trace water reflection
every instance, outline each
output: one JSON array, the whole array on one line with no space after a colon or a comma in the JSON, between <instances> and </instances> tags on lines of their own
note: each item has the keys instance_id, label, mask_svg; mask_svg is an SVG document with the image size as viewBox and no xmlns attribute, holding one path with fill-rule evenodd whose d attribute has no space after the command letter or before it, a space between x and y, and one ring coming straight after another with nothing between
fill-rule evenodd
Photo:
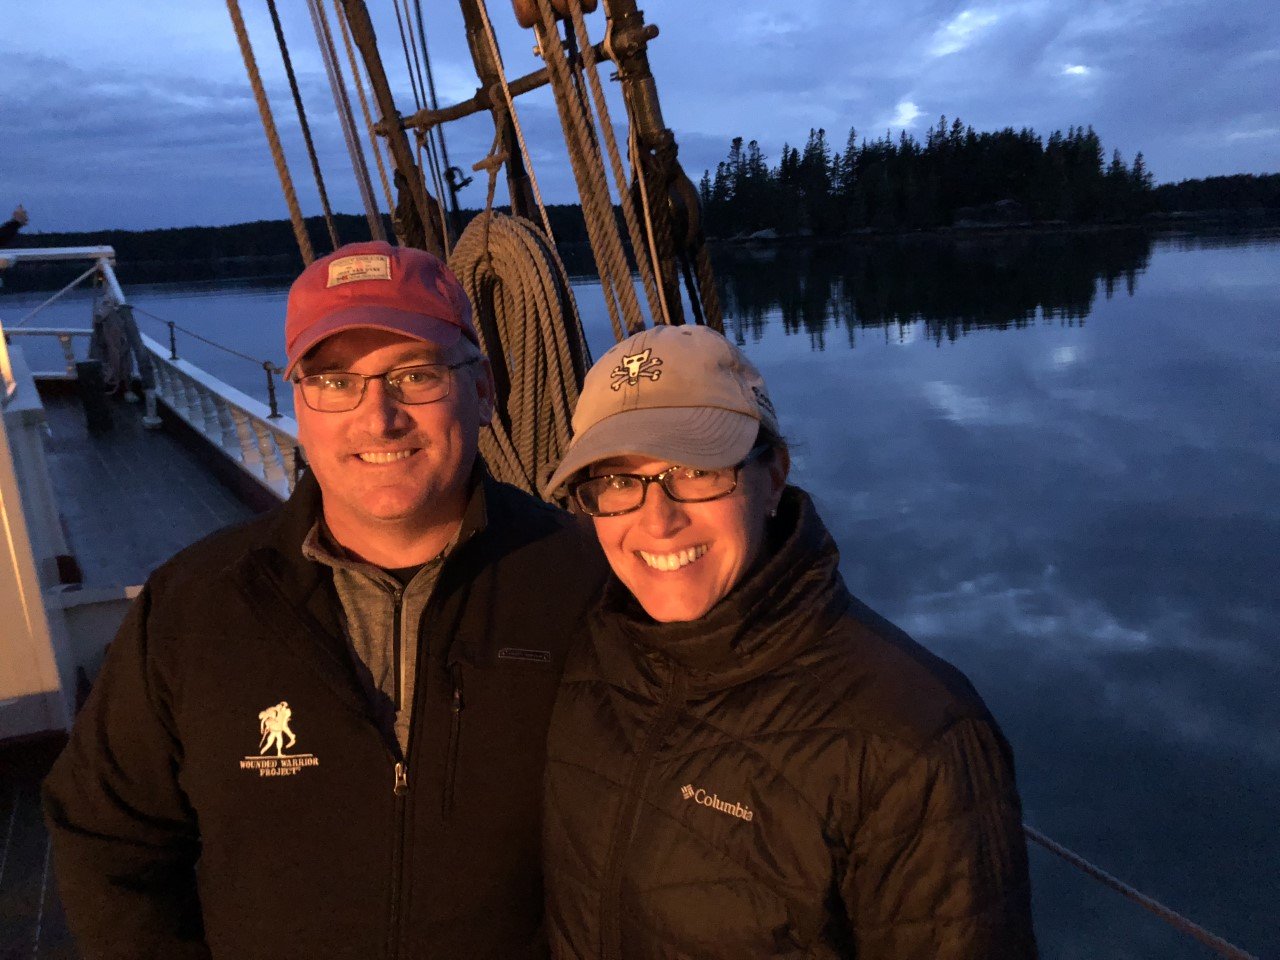
<instances>
[{"instance_id":1,"label":"water reflection","mask_svg":"<svg viewBox=\"0 0 1280 960\"><path fill-rule=\"evenodd\" d=\"M1141 230L961 237L923 236L814 246L720 247L715 253L727 324L739 339L759 340L768 321L779 315L787 332L807 332L816 349L825 349L829 334L842 329L850 346L856 345L856 330L878 328L905 338L908 328L923 320L924 335L935 342L952 341L977 329L1019 329L1038 322L1082 323L1092 310L1100 289L1108 299L1121 287L1131 297L1151 258L1152 238Z\"/></svg>"}]
</instances>

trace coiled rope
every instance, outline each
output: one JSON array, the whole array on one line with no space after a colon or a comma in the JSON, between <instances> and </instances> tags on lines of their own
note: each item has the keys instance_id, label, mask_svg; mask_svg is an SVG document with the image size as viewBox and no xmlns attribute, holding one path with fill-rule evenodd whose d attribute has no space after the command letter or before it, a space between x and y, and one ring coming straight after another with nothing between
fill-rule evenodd
<instances>
[{"instance_id":1,"label":"coiled rope","mask_svg":"<svg viewBox=\"0 0 1280 960\"><path fill-rule=\"evenodd\" d=\"M487 210L473 220L456 243L450 264L476 308L481 345L495 366L495 379L512 384L504 409L481 435L480 447L489 468L497 478L536 494L568 449L572 413L589 357L573 294L560 259L542 231L530 221ZM490 198L497 167L490 167Z\"/></svg>"},{"instance_id":2,"label":"coiled rope","mask_svg":"<svg viewBox=\"0 0 1280 960\"><path fill-rule=\"evenodd\" d=\"M304 261L308 266L314 259L314 253L305 226L296 194L273 118L240 9L238 0L226 0L229 12L269 146L290 214L290 218L298 245Z\"/></svg>"},{"instance_id":3,"label":"coiled rope","mask_svg":"<svg viewBox=\"0 0 1280 960\"><path fill-rule=\"evenodd\" d=\"M1026 837L1099 882L1113 890L1157 916L1176 929L1230 960L1260 960L1255 956L1248 953L1125 883L1025 823L1023 827Z\"/></svg>"}]
</instances>

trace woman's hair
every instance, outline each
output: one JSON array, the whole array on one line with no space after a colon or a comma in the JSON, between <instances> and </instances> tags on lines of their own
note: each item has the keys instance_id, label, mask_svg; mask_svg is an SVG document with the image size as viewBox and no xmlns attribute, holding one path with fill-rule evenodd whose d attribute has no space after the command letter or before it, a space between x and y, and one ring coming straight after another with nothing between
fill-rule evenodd
<instances>
[{"instance_id":1,"label":"woman's hair","mask_svg":"<svg viewBox=\"0 0 1280 960\"><path fill-rule=\"evenodd\" d=\"M768 446L767 458L773 458L781 454L790 455L790 446L786 438L762 421L759 428L753 449L763 446Z\"/></svg>"}]
</instances>

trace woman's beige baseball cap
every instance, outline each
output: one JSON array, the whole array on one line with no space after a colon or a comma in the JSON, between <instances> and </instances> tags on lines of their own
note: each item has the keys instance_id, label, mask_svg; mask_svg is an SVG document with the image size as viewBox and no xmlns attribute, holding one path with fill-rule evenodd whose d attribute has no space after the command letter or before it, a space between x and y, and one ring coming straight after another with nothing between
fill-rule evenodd
<instances>
[{"instance_id":1,"label":"woman's beige baseball cap","mask_svg":"<svg viewBox=\"0 0 1280 960\"><path fill-rule=\"evenodd\" d=\"M659 326L640 332L612 347L587 373L572 421L573 437L565 457L542 491L549 499L577 472L600 460L629 455L640 455L708 470L732 466L743 460L753 447L762 423L778 434L776 415L761 374L738 347L707 326Z\"/></svg>"}]
</instances>

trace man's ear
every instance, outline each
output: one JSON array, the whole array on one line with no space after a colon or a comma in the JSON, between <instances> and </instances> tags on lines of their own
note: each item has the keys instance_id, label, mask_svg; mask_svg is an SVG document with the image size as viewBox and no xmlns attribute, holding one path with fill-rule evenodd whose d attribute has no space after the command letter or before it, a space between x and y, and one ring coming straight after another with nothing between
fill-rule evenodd
<instances>
[{"instance_id":1,"label":"man's ear","mask_svg":"<svg viewBox=\"0 0 1280 960\"><path fill-rule=\"evenodd\" d=\"M475 376L475 382L478 399L479 422L481 426L489 426L495 414L496 388L489 359L483 356L477 363L478 369Z\"/></svg>"}]
</instances>

